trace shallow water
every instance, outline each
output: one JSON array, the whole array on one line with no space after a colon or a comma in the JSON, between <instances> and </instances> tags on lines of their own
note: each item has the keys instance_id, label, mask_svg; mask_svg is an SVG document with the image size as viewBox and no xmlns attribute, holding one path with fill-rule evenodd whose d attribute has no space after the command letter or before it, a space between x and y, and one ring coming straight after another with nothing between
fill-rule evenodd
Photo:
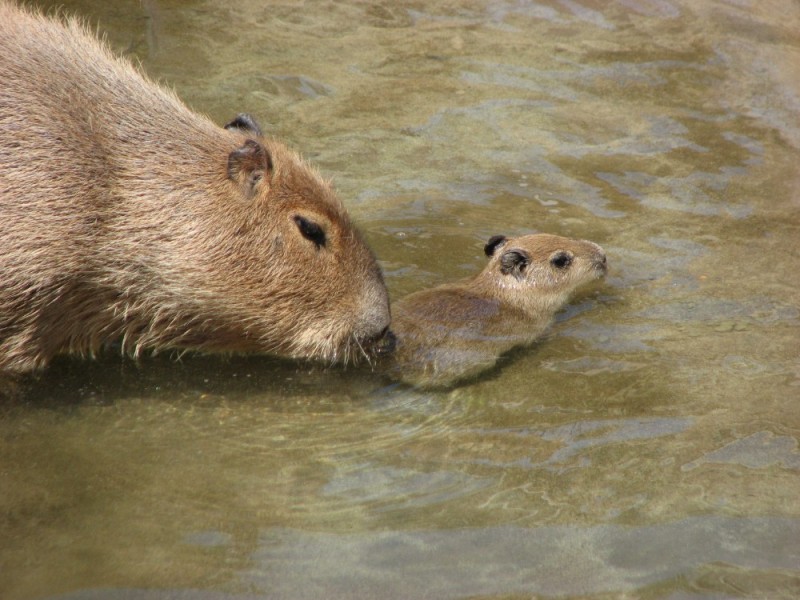
<instances>
[{"instance_id":1,"label":"shallow water","mask_svg":"<svg viewBox=\"0 0 800 600\"><path fill-rule=\"evenodd\" d=\"M792 598L800 596L800 124L800 7L796 2L620 0L286 3L145 0L140 2L53 2L91 18L112 43L218 123L246 110L330 175L380 258L393 297L475 272L483 266L482 243L491 235L543 231L594 240L606 247L612 271L605 283L576 299L540 345L515 353L487 377L449 392L421 392L388 383L366 370L328 370L265 358L155 357L137 364L111 357L88 363L65 360L0 403L0 598L531 598Z\"/></svg>"}]
</instances>

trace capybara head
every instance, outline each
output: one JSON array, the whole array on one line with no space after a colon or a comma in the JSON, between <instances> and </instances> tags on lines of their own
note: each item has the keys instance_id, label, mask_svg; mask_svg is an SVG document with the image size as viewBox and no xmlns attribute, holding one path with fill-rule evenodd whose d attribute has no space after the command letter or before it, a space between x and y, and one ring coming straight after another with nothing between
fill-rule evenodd
<instances>
[{"instance_id":1,"label":"capybara head","mask_svg":"<svg viewBox=\"0 0 800 600\"><path fill-rule=\"evenodd\" d=\"M190 110L174 95L150 81L127 61L119 59L77 19L56 20L0 1L0 219L0 369L23 372L43 366L57 353L90 354L117 339L128 353L173 348L207 351L254 351L340 362L383 349L390 317L387 295L378 265L329 184L284 145L263 135L253 118L241 114L223 129Z\"/></svg>"},{"instance_id":2,"label":"capybara head","mask_svg":"<svg viewBox=\"0 0 800 600\"><path fill-rule=\"evenodd\" d=\"M204 256L210 284L225 286L220 296L229 305L218 308L238 320L239 333L257 350L277 352L285 355L343 362L382 348L390 322L388 298L380 270L375 259L329 184L283 144L264 137L255 121L247 115L241 115L226 126L231 136L231 150L227 158L225 177L219 200L213 208L215 233ZM233 349L239 349L240 341L231 340Z\"/></svg>"},{"instance_id":3,"label":"capybara head","mask_svg":"<svg viewBox=\"0 0 800 600\"><path fill-rule=\"evenodd\" d=\"M490 261L478 278L482 283L496 289L505 301L528 313L538 312L549 306L562 306L576 289L587 282L604 276L607 270L606 255L600 246L590 241L576 240L549 234L535 234L512 238L500 235L492 236L483 248Z\"/></svg>"}]
</instances>

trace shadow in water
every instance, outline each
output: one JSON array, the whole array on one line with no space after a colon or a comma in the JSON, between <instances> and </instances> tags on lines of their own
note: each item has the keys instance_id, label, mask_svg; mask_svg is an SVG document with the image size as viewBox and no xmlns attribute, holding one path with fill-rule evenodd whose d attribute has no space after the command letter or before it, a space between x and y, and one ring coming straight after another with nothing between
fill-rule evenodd
<instances>
[{"instance_id":1,"label":"shadow in water","mask_svg":"<svg viewBox=\"0 0 800 600\"><path fill-rule=\"evenodd\" d=\"M43 372L0 381L0 402L8 406L24 404L53 408L87 404L112 404L125 398L140 397L170 400L243 400L268 396L273 401L287 400L324 391L324 395L344 395L350 398L356 398L382 385L382 379L367 365L331 366L287 360L265 356L215 356L187 355L180 358L169 353L135 360L117 356L104 355L94 361L63 357L56 360Z\"/></svg>"}]
</instances>

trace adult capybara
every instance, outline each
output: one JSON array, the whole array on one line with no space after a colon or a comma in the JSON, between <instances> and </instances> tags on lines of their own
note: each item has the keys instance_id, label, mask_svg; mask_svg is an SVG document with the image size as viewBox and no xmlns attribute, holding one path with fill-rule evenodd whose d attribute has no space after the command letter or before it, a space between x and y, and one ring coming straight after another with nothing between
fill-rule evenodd
<instances>
[{"instance_id":1,"label":"adult capybara","mask_svg":"<svg viewBox=\"0 0 800 600\"><path fill-rule=\"evenodd\" d=\"M130 63L116 58L76 20L58 21L0 2L0 344L0 370L23 372L41 367L58 353L92 354L109 342L120 341L123 351L136 355L143 349L181 348L203 351L263 352L338 362L379 347L390 320L387 294L378 265L329 185L284 145L263 136L252 119L241 114L224 129L189 110L177 97L146 79Z\"/></svg>"},{"instance_id":2,"label":"adult capybara","mask_svg":"<svg viewBox=\"0 0 800 600\"><path fill-rule=\"evenodd\" d=\"M476 277L414 293L395 303L392 329L397 339L395 352L384 359L384 366L391 376L421 387L448 386L476 375L494 366L500 356L515 347L529 344L539 338L576 289L605 275L607 269L606 256L602 248L595 243L546 234L536 234L509 239L504 236L493 236L483 248L490 261Z\"/></svg>"}]
</instances>

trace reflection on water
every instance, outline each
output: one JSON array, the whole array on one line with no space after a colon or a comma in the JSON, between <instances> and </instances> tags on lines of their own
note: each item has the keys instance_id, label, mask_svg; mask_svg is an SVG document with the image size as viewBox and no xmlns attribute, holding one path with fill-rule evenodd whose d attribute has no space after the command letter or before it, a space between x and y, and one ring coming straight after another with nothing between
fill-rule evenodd
<instances>
[{"instance_id":1,"label":"reflection on water","mask_svg":"<svg viewBox=\"0 0 800 600\"><path fill-rule=\"evenodd\" d=\"M243 110L308 156L335 183L379 257L393 297L477 272L483 265L482 245L491 234L517 235L539 231L595 240L607 250L612 270L602 287L575 299L542 342L504 358L498 369L456 390L425 393L391 383L366 369L330 369L265 358L154 357L136 364L110 356L90 363L62 360L38 378L18 382L0 405L0 597L12 599L57 597L134 599L579 597L706 598L752 597L791 598L800 596L800 419L796 404L800 391L800 186L800 7L789 0L766 4L707 0L486 2L278 2L41 0L90 17L116 46L220 124Z\"/></svg>"},{"instance_id":2,"label":"reflection on water","mask_svg":"<svg viewBox=\"0 0 800 600\"><path fill-rule=\"evenodd\" d=\"M441 600L501 594L542 594L545 598L643 590L663 580L702 576L708 563L726 564L726 569L753 578L776 569L795 570L800 552L800 520L772 518L689 517L677 522L641 527L606 525L589 527L569 526L549 526L527 529L511 526L435 531L398 531L334 534L276 528L263 530L249 568L240 574L242 581L254 595L222 595L170 590L149 591L113 590L92 591L59 596L59 600L161 600L187 598L234 600L259 597L306 599L374 599L436 598ZM225 545L224 537L210 531L192 537L214 540L200 545ZM688 598L674 593L673 598Z\"/></svg>"},{"instance_id":3,"label":"reflection on water","mask_svg":"<svg viewBox=\"0 0 800 600\"><path fill-rule=\"evenodd\" d=\"M800 519L691 517L679 521L645 527L603 526L549 526L527 529L511 526L441 531L376 532L364 534L330 534L280 529L265 531L253 556L254 568L243 576L258 590L280 597L305 598L459 598L499 594L539 594L550 597L633 591L665 580L691 575L710 563L723 563L732 568L757 572L762 569L795 569L800 551Z\"/></svg>"},{"instance_id":4,"label":"reflection on water","mask_svg":"<svg viewBox=\"0 0 800 600\"><path fill-rule=\"evenodd\" d=\"M715 451L711 452L696 460L683 466L682 470L688 470L696 468L704 463L728 463L741 465L754 469L767 467L776 463L786 469L800 470L800 453L797 449L798 445L796 438L785 436L775 436L767 431L761 431L739 440L729 443Z\"/></svg>"}]
</instances>

